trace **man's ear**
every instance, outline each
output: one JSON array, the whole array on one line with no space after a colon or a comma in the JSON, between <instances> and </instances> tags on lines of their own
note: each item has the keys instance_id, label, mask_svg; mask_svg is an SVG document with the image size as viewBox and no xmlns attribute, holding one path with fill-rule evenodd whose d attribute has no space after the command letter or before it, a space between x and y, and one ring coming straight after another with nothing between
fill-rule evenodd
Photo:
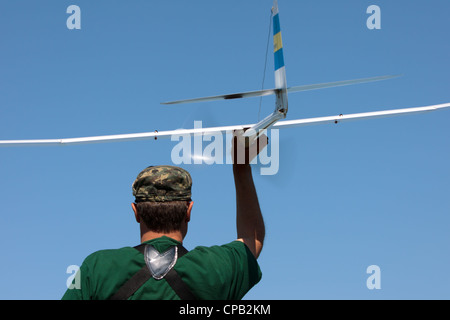
<instances>
[{"instance_id":1,"label":"man's ear","mask_svg":"<svg viewBox=\"0 0 450 320\"><path fill-rule=\"evenodd\" d=\"M191 211L194 203L192 200L189 204L187 211L186 218L186 222L189 222L190 220Z\"/></svg>"},{"instance_id":2,"label":"man's ear","mask_svg":"<svg viewBox=\"0 0 450 320\"><path fill-rule=\"evenodd\" d=\"M137 223L140 223L140 218L137 212L137 209L135 203L131 203L132 208L134 212L135 218Z\"/></svg>"}]
</instances>

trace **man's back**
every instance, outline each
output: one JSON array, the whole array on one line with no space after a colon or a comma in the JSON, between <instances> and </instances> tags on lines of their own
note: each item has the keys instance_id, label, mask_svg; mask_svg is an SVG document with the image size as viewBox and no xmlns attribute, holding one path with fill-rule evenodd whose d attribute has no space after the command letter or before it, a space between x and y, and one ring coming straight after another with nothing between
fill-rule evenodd
<instances>
[{"instance_id":1,"label":"man's back","mask_svg":"<svg viewBox=\"0 0 450 320\"><path fill-rule=\"evenodd\" d=\"M197 247L178 259L174 268L193 293L197 299L214 300L240 300L261 278L261 272L253 254L242 241L234 241L221 246L203 247ZM68 289L62 299L81 299L85 300L96 299L109 299L121 286L144 266L145 262L143 254L131 247L126 247L119 249L97 251L86 258L80 269L81 289ZM151 278L128 299L135 300L175 300L179 299L165 279L159 280ZM143 243L150 244L161 253L181 243L169 237L164 236Z\"/></svg>"}]
</instances>

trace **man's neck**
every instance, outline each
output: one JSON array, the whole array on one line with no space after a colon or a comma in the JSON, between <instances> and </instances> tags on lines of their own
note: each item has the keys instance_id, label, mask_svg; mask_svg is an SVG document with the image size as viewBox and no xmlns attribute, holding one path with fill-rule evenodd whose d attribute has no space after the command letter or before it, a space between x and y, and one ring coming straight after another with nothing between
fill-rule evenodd
<instances>
[{"instance_id":1,"label":"man's neck","mask_svg":"<svg viewBox=\"0 0 450 320\"><path fill-rule=\"evenodd\" d=\"M173 239L181 243L183 242L183 237L180 231L171 232L167 233L160 233L158 232L148 231L146 232L141 234L141 243L158 238L165 236Z\"/></svg>"}]
</instances>

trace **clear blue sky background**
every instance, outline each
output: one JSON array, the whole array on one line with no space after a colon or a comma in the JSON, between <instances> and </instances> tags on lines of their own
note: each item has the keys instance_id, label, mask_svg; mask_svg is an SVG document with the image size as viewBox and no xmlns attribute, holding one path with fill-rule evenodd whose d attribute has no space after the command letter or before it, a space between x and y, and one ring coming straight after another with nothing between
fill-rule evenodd
<instances>
[{"instance_id":1,"label":"clear blue sky background","mask_svg":"<svg viewBox=\"0 0 450 320\"><path fill-rule=\"evenodd\" d=\"M260 99L251 99L166 107L159 102L201 96L261 89L271 0L171 1L0 1L0 140L62 138L166 130L193 126L193 120L203 120L204 125L227 125L256 122ZM280 170L276 176L260 176L255 169L255 180L267 229L266 243L259 261L263 274L262 280L245 298L250 299L450 299L450 235L450 113L446 110L434 113L292 129L280 131ZM0 148L0 299L60 299L66 289L67 266L80 265L85 257L96 250L137 245L140 232L131 212L131 184L138 173L148 165L171 164L170 154L175 141L146 141L59 147ZM353 0L343 1L279 0L288 85L296 85L402 73L401 79L290 95L289 119L421 106L449 102L449 2L442 0L415 1ZM235 196L230 165L182 165L192 173L194 208L185 247L222 244L235 239ZM368 30L366 8L373 3L381 7L382 30ZM81 7L81 30L66 29L67 9L72 3ZM368 290L366 267L377 264L381 270L381 290ZM270 53L265 88L273 87L273 59ZM272 111L274 98L264 98L261 111L264 115Z\"/></svg>"}]
</instances>

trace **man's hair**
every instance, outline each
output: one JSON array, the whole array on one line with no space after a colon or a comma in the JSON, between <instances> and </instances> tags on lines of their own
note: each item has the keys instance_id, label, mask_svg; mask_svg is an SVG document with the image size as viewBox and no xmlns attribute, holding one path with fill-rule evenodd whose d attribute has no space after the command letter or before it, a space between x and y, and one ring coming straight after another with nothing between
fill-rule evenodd
<instances>
[{"instance_id":1,"label":"man's hair","mask_svg":"<svg viewBox=\"0 0 450 320\"><path fill-rule=\"evenodd\" d=\"M189 201L180 201L158 202L151 202L148 201L136 203L137 213L144 223L151 231L158 232L169 232L181 230L181 226L186 216L189 205Z\"/></svg>"}]
</instances>

